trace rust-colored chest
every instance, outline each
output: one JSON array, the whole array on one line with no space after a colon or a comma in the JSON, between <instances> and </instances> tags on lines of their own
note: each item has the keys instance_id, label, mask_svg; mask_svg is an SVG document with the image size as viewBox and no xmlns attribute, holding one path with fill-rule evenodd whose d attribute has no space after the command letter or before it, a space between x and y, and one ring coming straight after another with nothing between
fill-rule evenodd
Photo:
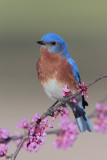
<instances>
[{"instance_id":1,"label":"rust-colored chest","mask_svg":"<svg viewBox=\"0 0 107 160\"><path fill-rule=\"evenodd\" d=\"M72 68L71 66L66 59L67 58L61 58L59 53L56 54L48 52L45 48L46 47L42 47L41 49L41 53L42 53L40 58L37 63L37 69L38 77L41 83L47 83L49 79L55 79L60 83L67 84L67 86L71 89L75 89L76 91L79 87L78 83L76 79L73 74Z\"/></svg>"}]
</instances>

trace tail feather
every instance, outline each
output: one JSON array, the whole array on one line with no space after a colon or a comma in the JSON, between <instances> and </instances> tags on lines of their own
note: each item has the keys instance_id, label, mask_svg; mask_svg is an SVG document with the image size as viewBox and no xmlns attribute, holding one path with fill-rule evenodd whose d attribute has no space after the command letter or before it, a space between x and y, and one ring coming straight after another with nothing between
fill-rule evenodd
<instances>
[{"instance_id":1,"label":"tail feather","mask_svg":"<svg viewBox=\"0 0 107 160\"><path fill-rule=\"evenodd\" d=\"M85 132L87 129L89 132L93 132L93 130L91 125L88 119L88 116L87 119L88 120L84 120L83 116L76 118L77 124L80 131L81 132ZM86 114L85 115L86 117Z\"/></svg>"},{"instance_id":2,"label":"tail feather","mask_svg":"<svg viewBox=\"0 0 107 160\"><path fill-rule=\"evenodd\" d=\"M78 110L75 108L73 108L73 112L75 116L79 130L81 131L79 132L85 132L87 129L89 132L93 132L93 130L90 122L85 112L84 108L82 108L83 112L83 113Z\"/></svg>"},{"instance_id":3,"label":"tail feather","mask_svg":"<svg viewBox=\"0 0 107 160\"><path fill-rule=\"evenodd\" d=\"M86 114L85 115L85 116L87 120L86 122L85 120L86 125L86 129L90 132L93 132L93 129L89 120Z\"/></svg>"},{"instance_id":4,"label":"tail feather","mask_svg":"<svg viewBox=\"0 0 107 160\"><path fill-rule=\"evenodd\" d=\"M78 117L77 119L76 117L77 124L80 131L81 132L85 132L86 130L86 125L85 125L83 117Z\"/></svg>"}]
</instances>

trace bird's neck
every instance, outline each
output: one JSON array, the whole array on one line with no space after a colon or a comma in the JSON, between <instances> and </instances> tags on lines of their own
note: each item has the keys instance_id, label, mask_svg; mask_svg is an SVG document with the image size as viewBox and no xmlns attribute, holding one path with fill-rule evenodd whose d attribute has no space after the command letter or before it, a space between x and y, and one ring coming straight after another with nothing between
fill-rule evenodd
<instances>
[{"instance_id":1,"label":"bird's neck","mask_svg":"<svg viewBox=\"0 0 107 160\"><path fill-rule=\"evenodd\" d=\"M49 58L51 60L52 59L53 60L57 58L66 58L70 57L69 52L67 53L69 54L61 53L53 53L48 50L47 49L46 47L42 46L41 49L41 58L44 58L42 59L47 58L45 59Z\"/></svg>"},{"instance_id":2,"label":"bird's neck","mask_svg":"<svg viewBox=\"0 0 107 160\"><path fill-rule=\"evenodd\" d=\"M52 59L53 60L57 58L61 58L62 55L59 53L57 53L55 54L49 51L43 46L41 48L41 58L44 59L50 59L51 60Z\"/></svg>"}]
</instances>

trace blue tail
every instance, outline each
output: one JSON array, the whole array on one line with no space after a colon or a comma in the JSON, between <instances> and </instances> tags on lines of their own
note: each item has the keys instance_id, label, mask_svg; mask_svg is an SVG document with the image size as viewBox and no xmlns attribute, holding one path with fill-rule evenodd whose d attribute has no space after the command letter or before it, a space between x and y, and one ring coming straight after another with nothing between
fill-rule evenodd
<instances>
[{"instance_id":1,"label":"blue tail","mask_svg":"<svg viewBox=\"0 0 107 160\"><path fill-rule=\"evenodd\" d=\"M89 120L85 112L84 108L82 108L83 112L79 112L75 107L73 110L73 114L74 113L77 123L78 127L80 131L81 132L85 132L87 129L89 132L93 132L93 130L90 122L89 121Z\"/></svg>"}]
</instances>

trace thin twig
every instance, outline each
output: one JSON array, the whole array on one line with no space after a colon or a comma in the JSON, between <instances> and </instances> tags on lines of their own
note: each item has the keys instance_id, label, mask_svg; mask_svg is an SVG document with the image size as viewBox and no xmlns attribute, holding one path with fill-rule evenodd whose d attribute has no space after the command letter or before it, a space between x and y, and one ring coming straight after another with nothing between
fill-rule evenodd
<instances>
[{"instance_id":1,"label":"thin twig","mask_svg":"<svg viewBox=\"0 0 107 160\"><path fill-rule=\"evenodd\" d=\"M0 139L0 143L7 143L11 141L15 141L23 138L25 136L23 135L19 136L14 136L6 138L7 139L2 138Z\"/></svg>"},{"instance_id":2,"label":"thin twig","mask_svg":"<svg viewBox=\"0 0 107 160\"><path fill-rule=\"evenodd\" d=\"M11 156L11 160L15 160L18 154L22 147L24 143L28 138L28 135L27 135L23 137L21 141L14 154L12 155Z\"/></svg>"},{"instance_id":3,"label":"thin twig","mask_svg":"<svg viewBox=\"0 0 107 160\"><path fill-rule=\"evenodd\" d=\"M107 78L107 75L105 75L98 77L98 78L91 82L87 85L88 88L92 85L98 81L102 79Z\"/></svg>"}]
</instances>

